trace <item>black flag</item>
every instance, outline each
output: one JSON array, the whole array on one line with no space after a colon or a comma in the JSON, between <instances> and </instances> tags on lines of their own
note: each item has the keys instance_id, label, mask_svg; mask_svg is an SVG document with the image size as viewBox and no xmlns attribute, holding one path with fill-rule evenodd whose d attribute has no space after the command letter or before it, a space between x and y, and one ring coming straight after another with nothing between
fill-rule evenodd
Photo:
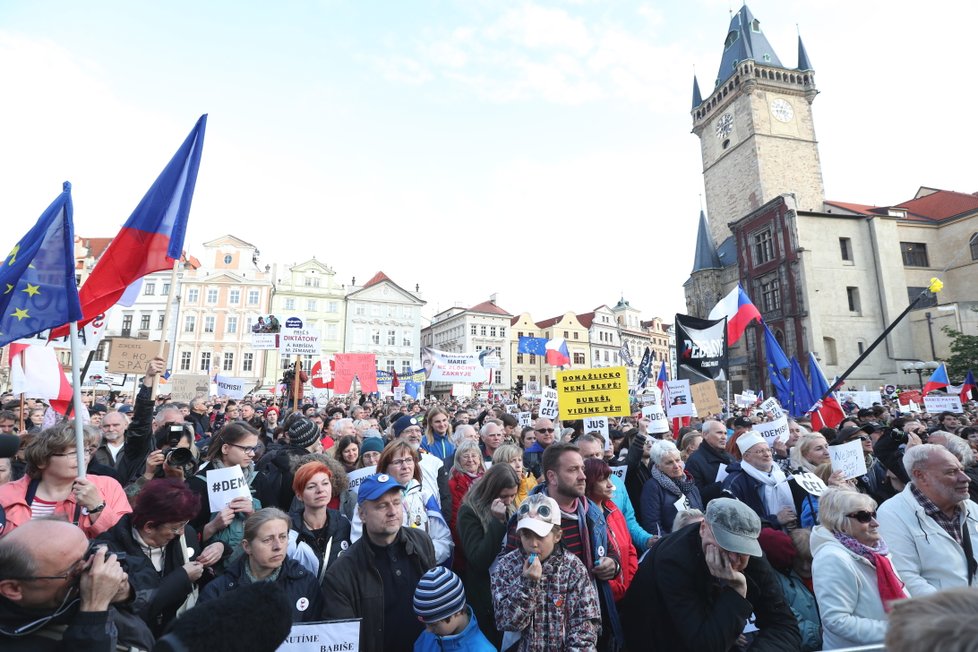
<instances>
[{"instance_id":1,"label":"black flag","mask_svg":"<svg viewBox=\"0 0 978 652\"><path fill-rule=\"evenodd\" d=\"M715 320L705 320L686 315L676 314L676 346L678 379L687 379L694 383L705 380L728 380L727 364L726 318Z\"/></svg>"}]
</instances>

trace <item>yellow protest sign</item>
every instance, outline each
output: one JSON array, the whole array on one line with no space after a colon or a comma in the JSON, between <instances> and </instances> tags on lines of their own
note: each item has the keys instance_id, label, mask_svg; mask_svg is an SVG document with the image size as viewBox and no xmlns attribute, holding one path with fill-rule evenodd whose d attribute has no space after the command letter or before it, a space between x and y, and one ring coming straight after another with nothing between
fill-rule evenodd
<instances>
[{"instance_id":1,"label":"yellow protest sign","mask_svg":"<svg viewBox=\"0 0 978 652\"><path fill-rule=\"evenodd\" d=\"M612 367L563 371L559 371L556 375L558 396L559 414L561 420L571 420L600 415L624 416L629 414L630 405L629 400L627 371L625 367Z\"/></svg>"}]
</instances>

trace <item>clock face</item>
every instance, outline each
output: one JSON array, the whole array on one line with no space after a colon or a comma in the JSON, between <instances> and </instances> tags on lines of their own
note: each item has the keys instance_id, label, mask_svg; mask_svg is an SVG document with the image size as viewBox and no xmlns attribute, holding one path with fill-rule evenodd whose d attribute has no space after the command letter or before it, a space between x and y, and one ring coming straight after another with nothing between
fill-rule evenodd
<instances>
[{"instance_id":1,"label":"clock face","mask_svg":"<svg viewBox=\"0 0 978 652\"><path fill-rule=\"evenodd\" d=\"M716 136L720 139L728 137L732 131L733 125L733 116L729 113L724 113L717 121L715 126Z\"/></svg>"},{"instance_id":2,"label":"clock face","mask_svg":"<svg viewBox=\"0 0 978 652\"><path fill-rule=\"evenodd\" d=\"M781 122L786 123L792 120L793 116L793 109L791 105L787 100L778 98L772 101L770 105L771 112L775 119Z\"/></svg>"}]
</instances>

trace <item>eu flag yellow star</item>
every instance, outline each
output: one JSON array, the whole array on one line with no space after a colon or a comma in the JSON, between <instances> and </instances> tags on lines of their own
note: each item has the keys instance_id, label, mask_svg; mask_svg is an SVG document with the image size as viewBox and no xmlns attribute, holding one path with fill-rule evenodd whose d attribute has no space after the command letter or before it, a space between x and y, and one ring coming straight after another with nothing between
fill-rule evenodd
<instances>
[{"instance_id":1,"label":"eu flag yellow star","mask_svg":"<svg viewBox=\"0 0 978 652\"><path fill-rule=\"evenodd\" d=\"M32 297L35 295L40 293L39 285L33 285L28 282L26 288L21 291L26 293Z\"/></svg>"},{"instance_id":2,"label":"eu flag yellow star","mask_svg":"<svg viewBox=\"0 0 978 652\"><path fill-rule=\"evenodd\" d=\"M8 264L11 265L15 263L17 254L19 251L20 247L19 243L15 244L8 256L9 258Z\"/></svg>"},{"instance_id":3,"label":"eu flag yellow star","mask_svg":"<svg viewBox=\"0 0 978 652\"><path fill-rule=\"evenodd\" d=\"M4 294L8 294L13 290L14 286L13 284L7 283L6 285L6 289L4 293Z\"/></svg>"},{"instance_id":4,"label":"eu flag yellow star","mask_svg":"<svg viewBox=\"0 0 978 652\"><path fill-rule=\"evenodd\" d=\"M16 318L20 321L25 318L29 317L28 310L26 309L16 309L12 315L12 316Z\"/></svg>"}]
</instances>

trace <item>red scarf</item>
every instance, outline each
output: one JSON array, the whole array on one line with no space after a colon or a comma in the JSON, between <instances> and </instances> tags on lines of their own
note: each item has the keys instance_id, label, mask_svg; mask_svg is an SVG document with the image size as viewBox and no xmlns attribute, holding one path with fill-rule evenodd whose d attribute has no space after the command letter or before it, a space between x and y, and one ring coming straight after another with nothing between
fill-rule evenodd
<instances>
[{"instance_id":1,"label":"red scarf","mask_svg":"<svg viewBox=\"0 0 978 652\"><path fill-rule=\"evenodd\" d=\"M898 600L906 599L908 596L904 590L904 584L897 576L892 566L890 561L886 556L873 552L871 560L876 570L878 589L885 610L888 614L892 608L892 602Z\"/></svg>"}]
</instances>

